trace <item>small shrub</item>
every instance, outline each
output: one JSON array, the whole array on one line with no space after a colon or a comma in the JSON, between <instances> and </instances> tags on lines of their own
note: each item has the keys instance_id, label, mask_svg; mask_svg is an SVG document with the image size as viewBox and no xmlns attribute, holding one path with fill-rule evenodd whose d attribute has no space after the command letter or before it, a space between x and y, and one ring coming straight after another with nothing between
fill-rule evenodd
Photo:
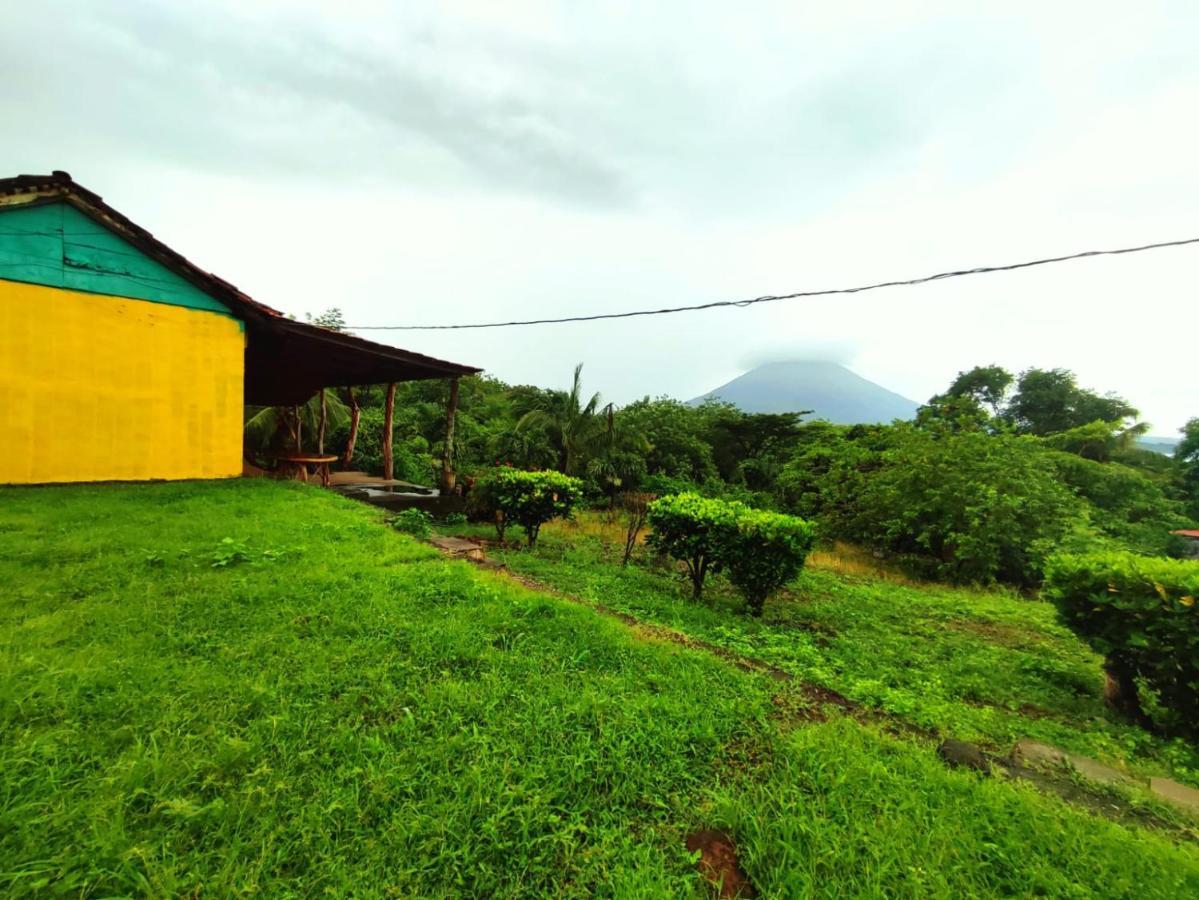
<instances>
[{"instance_id":1,"label":"small shrub","mask_svg":"<svg viewBox=\"0 0 1199 900\"><path fill-rule=\"evenodd\" d=\"M408 508L397 514L392 523L396 529L416 537L426 537L430 533L431 521L429 514L423 510L416 508Z\"/></svg>"},{"instance_id":2,"label":"small shrub","mask_svg":"<svg viewBox=\"0 0 1199 900\"><path fill-rule=\"evenodd\" d=\"M235 540L230 537L224 537L210 558L212 568L227 568L237 564L249 561L249 554L245 542L241 540Z\"/></svg>"},{"instance_id":3,"label":"small shrub","mask_svg":"<svg viewBox=\"0 0 1199 900\"><path fill-rule=\"evenodd\" d=\"M479 479L474 492L479 492L481 482L488 504L498 512L496 521L501 540L508 523L519 524L524 529L529 547L535 546L541 525L555 518L568 518L583 495L582 481L555 471L528 472L509 468L499 468Z\"/></svg>"},{"instance_id":4,"label":"small shrub","mask_svg":"<svg viewBox=\"0 0 1199 900\"><path fill-rule=\"evenodd\" d=\"M1138 556L1130 553L1064 554L1051 558L1046 567L1045 597L1055 604L1064 623L1105 657L1104 668L1108 678L1107 702L1146 725L1150 723L1141 706L1136 679L1141 678L1156 694L1164 713L1162 727L1166 731L1194 738L1199 732L1199 563Z\"/></svg>"},{"instance_id":5,"label":"small shrub","mask_svg":"<svg viewBox=\"0 0 1199 900\"><path fill-rule=\"evenodd\" d=\"M648 518L652 531L646 541L656 549L684 563L692 586L692 598L697 600L701 599L707 574L719 571L723 563L723 552L737 535L737 518L743 507L738 504L702 497L694 493L682 493L661 498L648 505Z\"/></svg>"},{"instance_id":6,"label":"small shrub","mask_svg":"<svg viewBox=\"0 0 1199 900\"><path fill-rule=\"evenodd\" d=\"M448 526L460 526L466 524L467 520L466 514L459 512L451 512L443 517L442 522Z\"/></svg>"},{"instance_id":7,"label":"small shrub","mask_svg":"<svg viewBox=\"0 0 1199 900\"><path fill-rule=\"evenodd\" d=\"M624 512L626 528L625 543L622 561L622 566L627 566L636 545L637 539L647 520L649 505L656 499L654 494L642 492L627 492L621 495L620 506Z\"/></svg>"},{"instance_id":8,"label":"small shrub","mask_svg":"<svg viewBox=\"0 0 1199 900\"><path fill-rule=\"evenodd\" d=\"M737 516L737 532L722 551L723 563L729 580L741 593L751 614L759 617L769 596L795 578L801 570L815 540L815 530L811 524L797 517L757 509L745 509Z\"/></svg>"}]
</instances>

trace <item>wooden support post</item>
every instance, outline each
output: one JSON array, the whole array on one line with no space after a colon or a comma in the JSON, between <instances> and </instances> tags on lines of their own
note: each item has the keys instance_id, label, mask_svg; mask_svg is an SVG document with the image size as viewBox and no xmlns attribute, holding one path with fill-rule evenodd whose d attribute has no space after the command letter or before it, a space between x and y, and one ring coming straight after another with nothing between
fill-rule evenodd
<instances>
[{"instance_id":1,"label":"wooden support post","mask_svg":"<svg viewBox=\"0 0 1199 900\"><path fill-rule=\"evenodd\" d=\"M292 407L292 413L295 425L294 431L295 443L295 450L296 454L302 454L302 423L300 407L297 405Z\"/></svg>"},{"instance_id":2,"label":"wooden support post","mask_svg":"<svg viewBox=\"0 0 1199 900\"><path fill-rule=\"evenodd\" d=\"M320 415L317 439L317 455L324 455L324 449L327 426L327 415L328 417L326 389L322 387L320 390Z\"/></svg>"},{"instance_id":3,"label":"wooden support post","mask_svg":"<svg viewBox=\"0 0 1199 900\"><path fill-rule=\"evenodd\" d=\"M343 466L348 467L352 462L361 415L361 410L356 396L355 389L351 385L348 389L348 397L350 408L350 414L349 433L343 459Z\"/></svg>"},{"instance_id":4,"label":"wooden support post","mask_svg":"<svg viewBox=\"0 0 1199 900\"><path fill-rule=\"evenodd\" d=\"M385 402L385 410L383 430L383 456L384 478L389 481L393 479L393 434L394 404L397 384L393 382L388 385Z\"/></svg>"},{"instance_id":5,"label":"wooden support post","mask_svg":"<svg viewBox=\"0 0 1199 900\"><path fill-rule=\"evenodd\" d=\"M456 412L458 404L459 392L459 378L450 378L449 389L449 396L446 413L446 426L440 487L442 494L448 494L454 490L456 482L456 474L453 467L453 448Z\"/></svg>"}]
</instances>

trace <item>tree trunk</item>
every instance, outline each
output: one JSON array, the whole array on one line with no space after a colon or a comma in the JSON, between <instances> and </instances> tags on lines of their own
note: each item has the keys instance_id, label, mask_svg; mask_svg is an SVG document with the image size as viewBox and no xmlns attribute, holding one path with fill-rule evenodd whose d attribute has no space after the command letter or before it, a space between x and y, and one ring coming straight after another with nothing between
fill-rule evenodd
<instances>
[{"instance_id":1,"label":"tree trunk","mask_svg":"<svg viewBox=\"0 0 1199 900\"><path fill-rule=\"evenodd\" d=\"M1138 689L1130 669L1122 661L1108 657L1104 664L1105 681L1104 698L1107 705L1148 730L1152 724L1140 704Z\"/></svg>"},{"instance_id":2,"label":"tree trunk","mask_svg":"<svg viewBox=\"0 0 1199 900\"><path fill-rule=\"evenodd\" d=\"M348 398L351 412L350 413L349 433L343 459L343 465L348 468L352 461L353 457L361 414L361 410L353 387L348 387Z\"/></svg>"},{"instance_id":3,"label":"tree trunk","mask_svg":"<svg viewBox=\"0 0 1199 900\"><path fill-rule=\"evenodd\" d=\"M453 491L456 483L456 474L453 468L453 457L455 421L459 395L459 378L451 378L449 385L449 396L446 413L446 425L440 487L442 494L448 494Z\"/></svg>"},{"instance_id":4,"label":"tree trunk","mask_svg":"<svg viewBox=\"0 0 1199 900\"><path fill-rule=\"evenodd\" d=\"M317 439L317 455L324 455L325 440L327 429L327 419L328 415L326 390L321 387L320 394L320 415Z\"/></svg>"},{"instance_id":5,"label":"tree trunk","mask_svg":"<svg viewBox=\"0 0 1199 900\"><path fill-rule=\"evenodd\" d=\"M388 385L385 402L383 445L383 456L384 478L389 481L393 479L393 436L394 404L397 384L393 382Z\"/></svg>"},{"instance_id":6,"label":"tree trunk","mask_svg":"<svg viewBox=\"0 0 1199 900\"><path fill-rule=\"evenodd\" d=\"M295 454L302 454L302 420L299 406L292 406L292 414L294 418L295 426L294 432L295 442Z\"/></svg>"}]
</instances>

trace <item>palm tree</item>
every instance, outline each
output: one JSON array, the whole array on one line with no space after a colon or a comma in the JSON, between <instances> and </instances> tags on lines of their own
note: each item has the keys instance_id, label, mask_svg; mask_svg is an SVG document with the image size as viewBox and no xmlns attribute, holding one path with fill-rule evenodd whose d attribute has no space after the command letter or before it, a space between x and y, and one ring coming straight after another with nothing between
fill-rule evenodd
<instances>
[{"instance_id":1,"label":"palm tree","mask_svg":"<svg viewBox=\"0 0 1199 900\"><path fill-rule=\"evenodd\" d=\"M300 406L277 406L263 407L253 411L244 422L244 438L247 451L253 453L263 452L273 447L298 452L302 449L303 434L319 435L322 421L329 427L337 427L347 422L351 412L333 388L325 388Z\"/></svg>"},{"instance_id":2,"label":"palm tree","mask_svg":"<svg viewBox=\"0 0 1199 900\"><path fill-rule=\"evenodd\" d=\"M601 433L603 426L602 417L596 414L600 403L600 393L595 393L585 404L582 399L583 393L581 381L582 362L575 367L571 389L567 392L556 391L540 399L535 406L524 413L515 425L517 431L538 427L544 428L557 449L559 470L569 475L576 475L584 455L594 439Z\"/></svg>"}]
</instances>

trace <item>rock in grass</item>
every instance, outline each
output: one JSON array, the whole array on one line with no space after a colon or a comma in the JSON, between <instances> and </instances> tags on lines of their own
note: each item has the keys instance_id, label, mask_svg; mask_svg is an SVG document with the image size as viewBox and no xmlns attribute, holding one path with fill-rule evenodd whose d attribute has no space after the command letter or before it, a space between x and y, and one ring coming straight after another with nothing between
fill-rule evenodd
<instances>
[{"instance_id":1,"label":"rock in grass","mask_svg":"<svg viewBox=\"0 0 1199 900\"><path fill-rule=\"evenodd\" d=\"M977 745L967 742L950 739L942 742L937 749L938 756L950 766L971 769L988 775L991 771L991 764L984 752Z\"/></svg>"}]
</instances>

